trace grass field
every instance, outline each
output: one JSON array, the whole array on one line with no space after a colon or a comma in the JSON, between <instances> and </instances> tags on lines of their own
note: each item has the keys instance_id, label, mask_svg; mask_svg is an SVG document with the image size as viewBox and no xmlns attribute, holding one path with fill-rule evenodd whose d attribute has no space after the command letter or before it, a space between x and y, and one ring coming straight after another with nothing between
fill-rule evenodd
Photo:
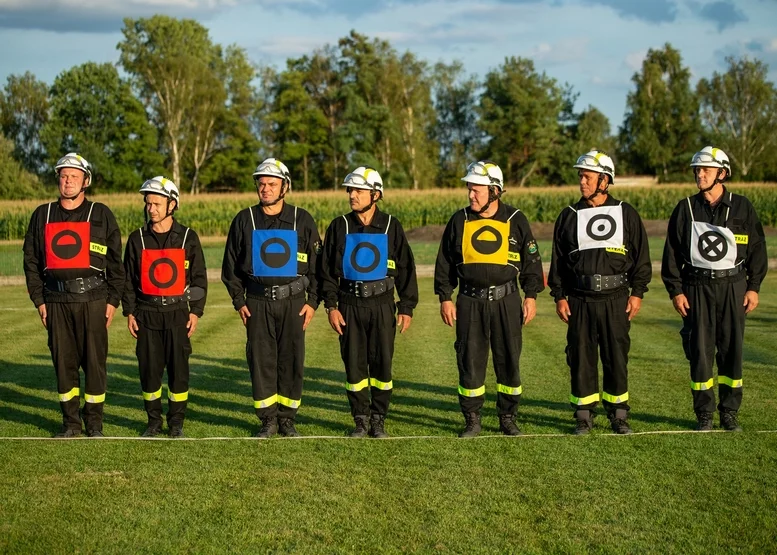
<instances>
[{"instance_id":1,"label":"grass field","mask_svg":"<svg viewBox=\"0 0 777 555\"><path fill-rule=\"evenodd\" d=\"M748 320L745 348L743 434L686 433L693 425L687 370L678 336L679 322L657 282L632 327L630 379L633 437L613 436L601 415L591 437L573 437L563 350L565 331L546 292L539 298L537 319L525 329L522 368L524 396L518 421L528 438L500 437L494 406L494 377L488 376L483 437L464 441L455 437L463 422L457 404L453 331L440 323L430 278L420 281L422 299L409 332L397 338L394 403L386 425L394 440L353 440L343 437L351 427L336 339L320 310L308 331L305 388L297 426L306 439L249 440L257 429L244 357L244 331L221 285L213 284L208 306L193 342L191 389L186 431L189 438L232 438L195 441L93 440L55 441L11 438L47 438L60 427L60 418L46 336L22 287L2 287L0 388L0 553L128 552L456 552L655 553L776 552L777 517L777 393L775 375L774 327L777 320L777 279L766 278L760 307ZM145 424L132 340L121 317L111 327L105 431L108 436L138 438Z\"/></svg>"}]
</instances>

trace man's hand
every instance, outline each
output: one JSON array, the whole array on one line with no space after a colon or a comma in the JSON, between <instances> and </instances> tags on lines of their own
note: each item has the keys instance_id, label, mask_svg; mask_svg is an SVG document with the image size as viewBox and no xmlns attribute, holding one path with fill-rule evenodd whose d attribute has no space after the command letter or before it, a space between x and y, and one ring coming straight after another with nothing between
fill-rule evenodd
<instances>
[{"instance_id":1,"label":"man's hand","mask_svg":"<svg viewBox=\"0 0 777 555\"><path fill-rule=\"evenodd\" d=\"M672 298L672 301L674 308L681 316L686 317L690 306L686 297L684 294L681 293Z\"/></svg>"},{"instance_id":2,"label":"man's hand","mask_svg":"<svg viewBox=\"0 0 777 555\"><path fill-rule=\"evenodd\" d=\"M248 320L251 316L251 314L249 310L245 304L244 306L239 309L238 312L240 316L244 326L247 327L247 324Z\"/></svg>"},{"instance_id":3,"label":"man's hand","mask_svg":"<svg viewBox=\"0 0 777 555\"><path fill-rule=\"evenodd\" d=\"M299 314L299 315L304 317L302 329L305 331L313 317L315 313L315 309L312 306L305 304Z\"/></svg>"},{"instance_id":4,"label":"man's hand","mask_svg":"<svg viewBox=\"0 0 777 555\"><path fill-rule=\"evenodd\" d=\"M448 300L441 303L440 313L443 321L446 325L453 327L455 322L457 318L457 312L456 307L453 301Z\"/></svg>"},{"instance_id":5,"label":"man's hand","mask_svg":"<svg viewBox=\"0 0 777 555\"><path fill-rule=\"evenodd\" d=\"M110 304L107 304L106 307L105 318L106 316L106 328L109 328L112 322L116 309L116 307Z\"/></svg>"},{"instance_id":6,"label":"man's hand","mask_svg":"<svg viewBox=\"0 0 777 555\"><path fill-rule=\"evenodd\" d=\"M746 291L744 299L745 314L752 312L758 306L759 302L759 296L757 292L753 291Z\"/></svg>"},{"instance_id":7,"label":"man's hand","mask_svg":"<svg viewBox=\"0 0 777 555\"><path fill-rule=\"evenodd\" d=\"M340 311L336 307L328 312L328 320L330 325L335 332L342 336L343 334L343 328L346 324L342 315Z\"/></svg>"},{"instance_id":8,"label":"man's hand","mask_svg":"<svg viewBox=\"0 0 777 555\"><path fill-rule=\"evenodd\" d=\"M628 300L626 309L626 313L628 313L628 320L631 321L637 314L640 311L642 299L634 296L630 296Z\"/></svg>"},{"instance_id":9,"label":"man's hand","mask_svg":"<svg viewBox=\"0 0 777 555\"><path fill-rule=\"evenodd\" d=\"M571 313L567 299L560 299L556 304L556 312L560 319L564 322L568 324Z\"/></svg>"},{"instance_id":10,"label":"man's hand","mask_svg":"<svg viewBox=\"0 0 777 555\"><path fill-rule=\"evenodd\" d=\"M189 338L195 333L198 323L199 317L191 312L186 326L188 330L187 337Z\"/></svg>"},{"instance_id":11,"label":"man's hand","mask_svg":"<svg viewBox=\"0 0 777 555\"><path fill-rule=\"evenodd\" d=\"M532 298L525 298L523 302L523 326L527 325L533 320L536 315L536 299Z\"/></svg>"},{"instance_id":12,"label":"man's hand","mask_svg":"<svg viewBox=\"0 0 777 555\"><path fill-rule=\"evenodd\" d=\"M39 306L37 310L38 310L40 318L41 318L42 325L47 329L47 309L45 303Z\"/></svg>"},{"instance_id":13,"label":"man's hand","mask_svg":"<svg viewBox=\"0 0 777 555\"><path fill-rule=\"evenodd\" d=\"M410 327L412 321L412 317L408 315L403 314L399 314L397 318L397 325L401 335Z\"/></svg>"},{"instance_id":14,"label":"man's hand","mask_svg":"<svg viewBox=\"0 0 777 555\"><path fill-rule=\"evenodd\" d=\"M127 326L129 331L133 338L137 339L137 335L139 328L137 321L134 315L130 314L127 318L128 321Z\"/></svg>"}]
</instances>

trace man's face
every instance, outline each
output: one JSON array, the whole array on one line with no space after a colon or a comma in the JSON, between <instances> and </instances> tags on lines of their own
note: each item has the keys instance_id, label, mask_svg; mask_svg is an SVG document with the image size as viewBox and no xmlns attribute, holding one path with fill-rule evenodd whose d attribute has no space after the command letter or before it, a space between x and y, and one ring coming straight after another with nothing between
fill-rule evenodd
<instances>
[{"instance_id":1,"label":"man's face","mask_svg":"<svg viewBox=\"0 0 777 555\"><path fill-rule=\"evenodd\" d=\"M371 195L372 191L364 189L360 189L352 187L347 187L346 189L349 196L349 202L352 210L357 212L366 208L371 202Z\"/></svg>"},{"instance_id":2,"label":"man's face","mask_svg":"<svg viewBox=\"0 0 777 555\"><path fill-rule=\"evenodd\" d=\"M583 197L587 198L594 194L597 190L599 179L602 174L593 171L585 170L578 170L580 192Z\"/></svg>"},{"instance_id":3,"label":"man's face","mask_svg":"<svg viewBox=\"0 0 777 555\"><path fill-rule=\"evenodd\" d=\"M150 193L146 195L146 209L149 215L150 221L155 224L161 222L168 214L168 198L162 195ZM175 201L170 202L170 210L173 210Z\"/></svg>"},{"instance_id":4,"label":"man's face","mask_svg":"<svg viewBox=\"0 0 777 555\"><path fill-rule=\"evenodd\" d=\"M488 203L489 195L489 186L485 185L479 185L471 183L467 183L468 191L468 196L471 210L477 212L484 208Z\"/></svg>"},{"instance_id":5,"label":"man's face","mask_svg":"<svg viewBox=\"0 0 777 555\"><path fill-rule=\"evenodd\" d=\"M81 192L86 180L86 172L76 168L66 168L59 170L58 183L60 195L64 198L74 198Z\"/></svg>"},{"instance_id":6,"label":"man's face","mask_svg":"<svg viewBox=\"0 0 777 555\"><path fill-rule=\"evenodd\" d=\"M263 176L259 176L256 181L257 191L260 201L264 204L270 205L279 199L283 188L283 181L280 177Z\"/></svg>"},{"instance_id":7,"label":"man's face","mask_svg":"<svg viewBox=\"0 0 777 555\"><path fill-rule=\"evenodd\" d=\"M718 174L719 168L713 167L700 167L698 166L694 168L696 184L699 189L706 189L712 186Z\"/></svg>"}]
</instances>

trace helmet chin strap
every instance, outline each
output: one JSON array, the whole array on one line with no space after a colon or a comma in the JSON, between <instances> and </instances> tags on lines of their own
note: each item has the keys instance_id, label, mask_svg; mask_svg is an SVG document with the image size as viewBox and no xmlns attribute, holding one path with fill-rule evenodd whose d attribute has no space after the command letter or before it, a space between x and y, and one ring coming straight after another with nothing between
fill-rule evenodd
<instances>
[{"instance_id":1,"label":"helmet chin strap","mask_svg":"<svg viewBox=\"0 0 777 555\"><path fill-rule=\"evenodd\" d=\"M699 188L701 193L706 193L710 191L718 184L723 184L726 180L725 176L721 181L720 176L722 170L725 175L725 169L719 168L714 181L713 184L706 188Z\"/></svg>"},{"instance_id":2,"label":"helmet chin strap","mask_svg":"<svg viewBox=\"0 0 777 555\"><path fill-rule=\"evenodd\" d=\"M282 187L282 188L278 198L270 202L265 202L260 199L260 206L267 207L276 205L280 201L284 200L286 192L288 191L286 183ZM258 191L258 185L257 188Z\"/></svg>"},{"instance_id":3,"label":"helmet chin strap","mask_svg":"<svg viewBox=\"0 0 777 555\"><path fill-rule=\"evenodd\" d=\"M476 214L480 215L488 210L490 206L493 202L498 201L501 197L502 191L497 192L498 187L491 185L489 188L489 196L488 201L481 209L477 211L472 211Z\"/></svg>"},{"instance_id":4,"label":"helmet chin strap","mask_svg":"<svg viewBox=\"0 0 777 555\"><path fill-rule=\"evenodd\" d=\"M609 187L609 182L602 190L601 187L602 181L607 181L608 174L600 173L597 183L597 187L594 193L593 193L587 197L582 197L587 201L592 201L596 197L601 194L607 194Z\"/></svg>"},{"instance_id":5,"label":"helmet chin strap","mask_svg":"<svg viewBox=\"0 0 777 555\"><path fill-rule=\"evenodd\" d=\"M379 198L380 197L376 198L377 192L373 190L370 194L370 203L365 207L359 210L354 211L361 214L365 213L371 209L376 203Z\"/></svg>"}]
</instances>

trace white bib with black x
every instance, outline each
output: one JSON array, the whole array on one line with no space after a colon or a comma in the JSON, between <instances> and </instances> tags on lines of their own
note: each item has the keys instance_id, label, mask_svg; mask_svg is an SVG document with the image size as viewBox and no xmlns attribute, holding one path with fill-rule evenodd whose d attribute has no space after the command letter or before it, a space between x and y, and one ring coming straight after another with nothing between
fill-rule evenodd
<instances>
[{"instance_id":1,"label":"white bib with black x","mask_svg":"<svg viewBox=\"0 0 777 555\"><path fill-rule=\"evenodd\" d=\"M577 227L578 251L605 248L620 248L624 245L623 220L623 212L621 204L614 206L601 206L577 211Z\"/></svg>"},{"instance_id":2,"label":"white bib with black x","mask_svg":"<svg viewBox=\"0 0 777 555\"><path fill-rule=\"evenodd\" d=\"M691 265L699 268L717 270L726 270L734 268L736 264L737 253L736 240L733 232L727 228L704 222L695 222L689 197L688 204L692 222L691 235ZM727 222L729 214L728 208L725 216Z\"/></svg>"}]
</instances>

